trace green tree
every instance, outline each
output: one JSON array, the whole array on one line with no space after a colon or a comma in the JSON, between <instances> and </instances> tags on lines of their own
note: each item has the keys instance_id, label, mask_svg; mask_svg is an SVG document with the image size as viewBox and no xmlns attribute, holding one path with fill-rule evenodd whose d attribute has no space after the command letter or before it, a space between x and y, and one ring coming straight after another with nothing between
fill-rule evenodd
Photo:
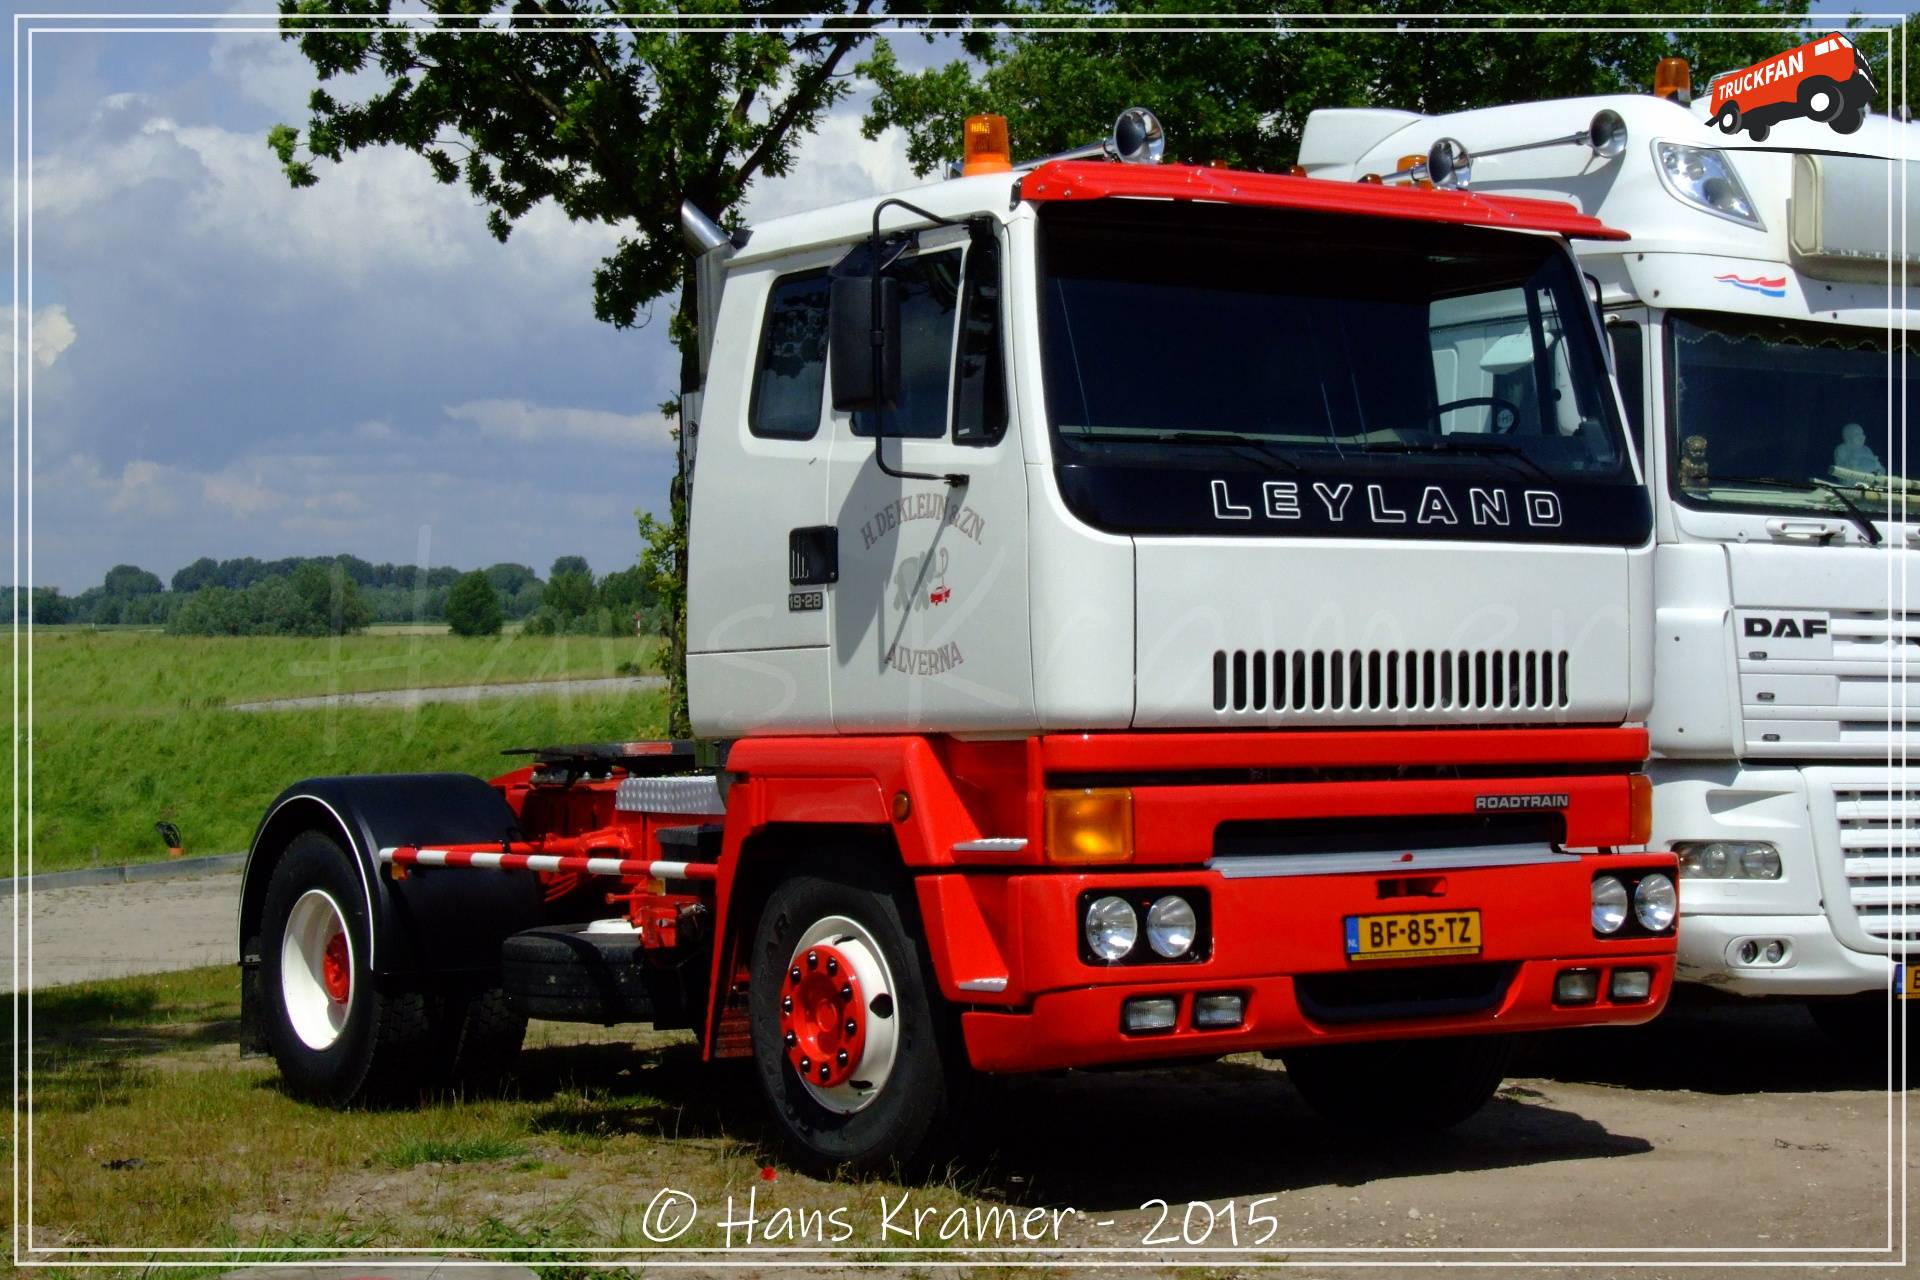
<instances>
[{"instance_id":1,"label":"green tree","mask_svg":"<svg viewBox=\"0 0 1920 1280\"><path fill-rule=\"evenodd\" d=\"M1096 140L1127 105L1149 105L1168 123L1168 159L1273 170L1293 163L1308 113L1320 107L1375 106L1437 114L1516 101L1648 89L1661 56L1688 57L1701 92L1711 72L1744 66L1809 38L1803 24L1808 0L1713 0L1713 14L1750 16L1776 31L1733 32L1672 15L1670 33L1603 29L1647 24L1619 13L1582 15L1574 25L1600 31L1552 29L1565 5L1544 0L1503 0L1485 10L1509 16L1475 18L1467 6L1444 7L1449 19L1424 19L1437 10L1426 0L1391 3L1281 3L1268 11L1284 32L1243 28L1267 16L1221 14L1237 28L1183 36L1143 35L1124 30L1214 8L1188 0L1157 0L1098 11L1098 20L1117 29L1074 31L1070 21L1002 30L981 57L917 71L904 70L885 41L858 67L880 86L863 126L870 139L892 124L905 129L915 171L929 173L958 158L962 123L969 113L1004 114L1015 156L1038 156ZM1066 18L1091 14L1087 5L1043 0L1037 11ZM1623 8L1667 17L1669 10L1642 0ZM1182 19L1182 26L1205 26L1205 19Z\"/></svg>"},{"instance_id":2,"label":"green tree","mask_svg":"<svg viewBox=\"0 0 1920 1280\"><path fill-rule=\"evenodd\" d=\"M502 623L502 609L497 591L486 572L477 571L464 575L453 587L447 599L446 617L454 634L464 636L493 636L499 633Z\"/></svg>"},{"instance_id":3,"label":"green tree","mask_svg":"<svg viewBox=\"0 0 1920 1280\"><path fill-rule=\"evenodd\" d=\"M675 9L659 0L426 0L427 22L414 12L394 18L389 0L281 0L283 36L296 41L320 79L305 129L277 124L267 138L296 188L314 183L319 159L335 163L363 149L393 145L418 153L441 183L464 185L486 212L489 231L504 243L518 219L550 199L571 219L621 228L623 238L593 274L594 313L620 328L642 323L653 300L678 293L678 306L669 330L681 349L680 392L698 385L693 272L677 226L680 204L689 200L722 224L754 181L788 172L796 144L849 89L849 61L882 11L891 22L923 20L942 9L909 1L884 6L862 0L816 14L755 0L668 23ZM669 633L670 732L686 734L683 613ZM662 559L683 575L685 497L677 481L669 497L670 520L653 526ZM340 84L349 78L367 96L353 101ZM715 29L687 31L711 19Z\"/></svg>"},{"instance_id":4,"label":"green tree","mask_svg":"<svg viewBox=\"0 0 1920 1280\"><path fill-rule=\"evenodd\" d=\"M104 577L103 588L106 595L124 599L139 596L158 593L164 590L163 583L157 575L132 565L122 564L111 568Z\"/></svg>"},{"instance_id":5,"label":"green tree","mask_svg":"<svg viewBox=\"0 0 1920 1280\"><path fill-rule=\"evenodd\" d=\"M176 572L170 580L171 589L178 593L190 593L220 582L220 564L211 558L203 556Z\"/></svg>"},{"instance_id":6,"label":"green tree","mask_svg":"<svg viewBox=\"0 0 1920 1280\"><path fill-rule=\"evenodd\" d=\"M589 573L574 571L554 573L548 581L542 595L542 609L550 612L563 621L577 618L585 614L593 605L593 580Z\"/></svg>"},{"instance_id":7,"label":"green tree","mask_svg":"<svg viewBox=\"0 0 1920 1280\"><path fill-rule=\"evenodd\" d=\"M591 576L591 568L588 561L581 555L563 555L554 560L549 571L549 580L567 574L582 574Z\"/></svg>"}]
</instances>

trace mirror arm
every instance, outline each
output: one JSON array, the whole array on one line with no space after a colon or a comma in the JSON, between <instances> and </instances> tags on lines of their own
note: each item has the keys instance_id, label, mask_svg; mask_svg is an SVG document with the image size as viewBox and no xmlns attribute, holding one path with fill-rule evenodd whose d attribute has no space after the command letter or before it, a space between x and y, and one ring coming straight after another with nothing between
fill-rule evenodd
<instances>
[{"instance_id":1,"label":"mirror arm","mask_svg":"<svg viewBox=\"0 0 1920 1280\"><path fill-rule=\"evenodd\" d=\"M872 367L877 370L881 367L884 344L878 276L882 273L880 223L881 212L891 206L898 206L938 226L963 226L961 221L937 215L896 197L889 197L875 205L872 216L869 240L869 265L871 305L870 331L872 348ZM970 477L963 473L937 474L893 469L886 463L883 452L885 403L876 397L874 408L875 461L879 470L889 477L907 480L927 480L943 482L952 489L969 484Z\"/></svg>"}]
</instances>

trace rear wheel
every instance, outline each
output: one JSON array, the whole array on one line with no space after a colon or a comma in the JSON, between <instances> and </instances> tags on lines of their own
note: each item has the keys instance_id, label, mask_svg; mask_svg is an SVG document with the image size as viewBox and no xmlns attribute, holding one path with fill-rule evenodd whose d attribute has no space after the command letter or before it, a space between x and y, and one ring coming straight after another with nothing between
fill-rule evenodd
<instances>
[{"instance_id":1,"label":"rear wheel","mask_svg":"<svg viewBox=\"0 0 1920 1280\"><path fill-rule=\"evenodd\" d=\"M1833 80L1824 76L1813 76L1802 82L1797 91L1797 102L1809 119L1818 122L1831 121L1843 108L1844 104L1840 88Z\"/></svg>"},{"instance_id":2,"label":"rear wheel","mask_svg":"<svg viewBox=\"0 0 1920 1280\"><path fill-rule=\"evenodd\" d=\"M1870 102L1863 96L1850 103L1843 104L1828 122L1836 132L1845 135L1857 132L1864 123L1869 110Z\"/></svg>"},{"instance_id":3,"label":"rear wheel","mask_svg":"<svg viewBox=\"0 0 1920 1280\"><path fill-rule=\"evenodd\" d=\"M1770 134L1771 130L1769 125L1760 123L1753 123L1746 126L1751 141L1757 143L1764 142Z\"/></svg>"},{"instance_id":4,"label":"rear wheel","mask_svg":"<svg viewBox=\"0 0 1920 1280\"><path fill-rule=\"evenodd\" d=\"M505 991L496 985L449 996L445 1013L451 1054L445 1073L455 1085L485 1092L499 1087L508 1076L523 1044L528 1020L510 1001Z\"/></svg>"},{"instance_id":5,"label":"rear wheel","mask_svg":"<svg viewBox=\"0 0 1920 1280\"><path fill-rule=\"evenodd\" d=\"M1714 121L1724 134L1731 135L1739 131L1741 114L1737 103L1729 101L1721 108Z\"/></svg>"},{"instance_id":6,"label":"rear wheel","mask_svg":"<svg viewBox=\"0 0 1920 1280\"><path fill-rule=\"evenodd\" d=\"M1494 1035L1409 1041L1360 1043L1295 1049L1282 1054L1289 1078L1314 1110L1336 1123L1371 1132L1443 1129L1469 1118L1491 1098L1504 1079L1515 1046L1511 1036Z\"/></svg>"},{"instance_id":7,"label":"rear wheel","mask_svg":"<svg viewBox=\"0 0 1920 1280\"><path fill-rule=\"evenodd\" d=\"M750 997L756 1076L776 1127L799 1165L813 1171L873 1172L912 1163L935 1147L959 1107L968 1072L959 1058L951 1013L933 990L925 960L911 940L903 898L870 874L851 873L842 878L802 873L775 888L762 915L752 951Z\"/></svg>"},{"instance_id":8,"label":"rear wheel","mask_svg":"<svg viewBox=\"0 0 1920 1280\"><path fill-rule=\"evenodd\" d=\"M368 966L370 931L364 887L346 849L327 834L311 830L293 838L271 877L263 910L261 969L269 1046L289 1086L300 1094L340 1104L416 1091L427 1082L432 1008L424 993L382 990Z\"/></svg>"}]
</instances>

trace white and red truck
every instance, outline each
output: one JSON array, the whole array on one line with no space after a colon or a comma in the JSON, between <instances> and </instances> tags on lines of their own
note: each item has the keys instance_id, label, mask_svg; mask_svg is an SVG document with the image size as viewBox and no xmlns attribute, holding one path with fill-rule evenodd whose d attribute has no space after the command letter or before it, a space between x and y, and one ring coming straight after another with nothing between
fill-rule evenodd
<instances>
[{"instance_id":1,"label":"white and red truck","mask_svg":"<svg viewBox=\"0 0 1920 1280\"><path fill-rule=\"evenodd\" d=\"M1387 1129L1457 1122L1497 1088L1515 1032L1651 1019L1667 999L1674 955L1675 859L1647 845L1652 515L1568 238L1620 236L1570 205L1157 163L1159 122L1130 111L1098 157L1011 165L992 120L970 122L968 175L725 233L693 208L684 219L700 256L704 385L692 478L688 684L699 741L556 746L491 782L455 774L314 778L287 788L261 822L246 869L239 932L247 1030L298 1091L341 1102L502 1071L531 1017L690 1028L706 1058L750 1057L779 1134L808 1166L874 1168L935 1149L976 1075L1278 1054L1309 1101L1335 1116ZM1457 397L1448 372L1496 359L1537 395ZM1513 417L1506 436L1463 442L1442 427L1489 410Z\"/></svg>"},{"instance_id":2,"label":"white and red truck","mask_svg":"<svg viewBox=\"0 0 1920 1280\"><path fill-rule=\"evenodd\" d=\"M1684 892L1678 980L1744 998L1803 998L1823 1025L1877 1056L1888 1052L1889 993L1909 994L1904 960L1920 937L1919 791L1906 766L1917 744L1909 657L1920 640L1920 516L1906 479L1912 424L1920 414L1920 368L1905 334L1920 256L1920 126L1874 114L1842 134L1813 118L1777 122L1767 147L1746 146L1713 129L1715 102L1642 94L1528 102L1437 117L1390 111L1325 111L1310 116L1301 155L1308 172L1334 179L1402 172L1401 157L1440 148L1476 190L1575 201L1586 212L1632 233L1629 242L1581 241L1578 257L1599 291L1621 385L1655 503L1657 539L1654 610L1640 616L1654 652L1654 845L1680 853ZM1475 375L1496 389L1505 375L1489 366Z\"/></svg>"}]
</instances>

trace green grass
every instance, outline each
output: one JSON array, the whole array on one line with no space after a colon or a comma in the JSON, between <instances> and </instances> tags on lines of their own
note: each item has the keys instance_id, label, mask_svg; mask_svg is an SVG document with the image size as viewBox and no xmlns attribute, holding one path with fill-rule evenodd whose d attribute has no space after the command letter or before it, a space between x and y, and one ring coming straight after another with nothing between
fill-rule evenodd
<instances>
[{"instance_id":1,"label":"green grass","mask_svg":"<svg viewBox=\"0 0 1920 1280\"><path fill-rule=\"evenodd\" d=\"M427 703L414 707L337 706L268 712L228 711L228 702L363 690L613 676L650 663L658 643L651 639L510 636L488 641L442 636L360 636L330 639L177 637L154 633L73 632L36 638L33 659L33 872L161 859L166 852L152 825L162 819L178 825L189 856L244 851L267 804L285 786L304 777L341 773L452 770L491 777L520 763L499 753L509 747L651 736L663 728L659 693L544 694L462 703Z\"/></svg>"},{"instance_id":2,"label":"green grass","mask_svg":"<svg viewBox=\"0 0 1920 1280\"><path fill-rule=\"evenodd\" d=\"M641 662L651 670L660 643L654 637L523 636L517 633L471 639L447 635L373 633L339 638L170 636L157 632L81 630L33 634L32 691L36 715L110 708L138 712L202 708L252 700L360 691L614 676L623 662Z\"/></svg>"},{"instance_id":3,"label":"green grass","mask_svg":"<svg viewBox=\"0 0 1920 1280\"><path fill-rule=\"evenodd\" d=\"M669 1186L697 1198L699 1222L675 1244L717 1247L729 1195L741 1206L754 1190L762 1212L852 1206L853 1249L881 1244L874 1207L882 1194L945 1211L997 1198L971 1182L821 1182L783 1168L769 1149L750 1073L736 1064L702 1064L685 1033L535 1023L510 1089L496 1095L430 1100L413 1107L339 1110L304 1102L284 1092L270 1059L237 1056L238 973L222 967L50 989L32 995L31 1241L40 1248L204 1246L258 1250L255 1259L309 1260L295 1250L356 1248L513 1249L518 1260L558 1277L588 1274L576 1268L546 1270L573 1247L648 1248L641 1217L654 1193ZM223 1259L206 1274L227 1272L235 1263Z\"/></svg>"}]
</instances>

